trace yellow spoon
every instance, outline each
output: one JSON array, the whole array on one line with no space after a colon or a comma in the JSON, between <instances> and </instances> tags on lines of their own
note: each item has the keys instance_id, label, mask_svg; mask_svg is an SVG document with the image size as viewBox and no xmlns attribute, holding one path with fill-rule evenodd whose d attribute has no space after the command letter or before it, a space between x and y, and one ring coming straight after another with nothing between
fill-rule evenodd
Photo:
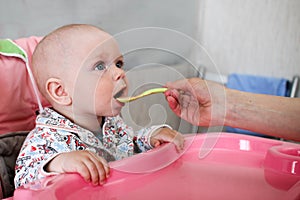
<instances>
[{"instance_id":1,"label":"yellow spoon","mask_svg":"<svg viewBox=\"0 0 300 200\"><path fill-rule=\"evenodd\" d=\"M157 93L163 93L168 90L167 89L167 88L155 88L147 90L140 94L136 96L128 97L123 97L117 98L117 100L123 103L125 103L130 102L145 96Z\"/></svg>"}]
</instances>

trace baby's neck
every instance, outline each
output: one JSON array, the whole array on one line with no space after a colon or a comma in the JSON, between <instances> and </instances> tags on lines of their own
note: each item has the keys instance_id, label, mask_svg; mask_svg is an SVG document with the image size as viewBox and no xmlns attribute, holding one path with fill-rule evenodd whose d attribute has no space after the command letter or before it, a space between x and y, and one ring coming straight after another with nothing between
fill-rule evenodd
<instances>
[{"instance_id":1,"label":"baby's neck","mask_svg":"<svg viewBox=\"0 0 300 200\"><path fill-rule=\"evenodd\" d=\"M72 112L68 112L67 110L64 110L65 112L58 111L60 113L66 117L74 123L92 132L96 135L97 135L102 132L101 131L104 122L104 118L105 117L92 115L76 114ZM56 111L58 110L54 108Z\"/></svg>"},{"instance_id":2,"label":"baby's neck","mask_svg":"<svg viewBox=\"0 0 300 200\"><path fill-rule=\"evenodd\" d=\"M73 118L74 122L75 123L84 128L92 132L97 135L99 133L101 133L102 125L102 121L103 121L102 117L92 116L77 116Z\"/></svg>"}]
</instances>

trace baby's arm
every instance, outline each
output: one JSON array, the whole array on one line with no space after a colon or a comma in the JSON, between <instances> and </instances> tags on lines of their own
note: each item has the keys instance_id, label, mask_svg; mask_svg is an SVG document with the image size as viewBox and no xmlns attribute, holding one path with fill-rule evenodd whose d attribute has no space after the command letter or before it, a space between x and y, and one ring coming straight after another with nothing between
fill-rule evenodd
<instances>
[{"instance_id":1,"label":"baby's arm","mask_svg":"<svg viewBox=\"0 0 300 200\"><path fill-rule=\"evenodd\" d=\"M167 127L162 127L164 128L160 128L151 134L150 141L151 146L156 147L157 147L164 143L169 142L174 143L176 147L177 151L179 151L183 150L184 144L184 137L178 132L174 130Z\"/></svg>"},{"instance_id":2,"label":"baby's arm","mask_svg":"<svg viewBox=\"0 0 300 200\"><path fill-rule=\"evenodd\" d=\"M59 153L58 149L52 148L49 144L53 142L54 137L47 133L41 132L34 130L29 133L21 149L16 161L15 172L15 176L14 180L16 188L22 185L33 181L39 179L46 177L42 169L42 165L54 156Z\"/></svg>"},{"instance_id":3,"label":"baby's arm","mask_svg":"<svg viewBox=\"0 0 300 200\"><path fill-rule=\"evenodd\" d=\"M132 127L128 126L120 116L112 117L107 118L105 124L109 124L110 126L105 128L104 130L113 128L113 130L109 132L108 130L103 136L103 142L111 152L119 152L116 154L120 154L120 152L125 152L127 158L133 154L132 148L134 148L134 153L144 152L158 146L163 143L167 142L171 142L175 144L177 149L182 149L183 144L184 140L182 135L176 131L172 129L169 125L164 124L141 129L135 133ZM126 156L121 157L120 155L118 159L122 159ZM131 146L133 141L134 147ZM117 142L114 144L110 143Z\"/></svg>"},{"instance_id":4,"label":"baby's arm","mask_svg":"<svg viewBox=\"0 0 300 200\"><path fill-rule=\"evenodd\" d=\"M80 146L82 150L87 149L87 147L79 141L77 137L70 133L62 135L56 134L45 128L45 129L30 132L25 141L17 159L16 164L15 186L16 188L22 185L45 177L54 174L66 172L78 172L87 180L92 180L94 184L97 182L97 178L102 182L109 172L106 162L104 159L97 157L90 152L84 151L84 153L76 151L78 146L74 145L76 144ZM89 177L86 175L88 170L93 171ZM80 166L72 165L72 164L80 162ZM80 159L84 160L81 163ZM100 159L96 160L96 158Z\"/></svg>"},{"instance_id":5,"label":"baby's arm","mask_svg":"<svg viewBox=\"0 0 300 200\"><path fill-rule=\"evenodd\" d=\"M59 154L50 161L48 163L44 168L47 172L65 173L72 172L76 172L80 174L87 182L91 181L94 185L103 184L106 179L109 175L109 167L105 159L96 155L88 150L83 150L81 151L73 151Z\"/></svg>"},{"instance_id":6,"label":"baby's arm","mask_svg":"<svg viewBox=\"0 0 300 200\"><path fill-rule=\"evenodd\" d=\"M138 147L139 151L146 151L153 148L153 147L157 147L164 143L166 143L170 142L175 144L177 150L179 151L183 149L184 143L184 139L182 135L178 132L174 130L169 126L164 124L164 125L153 126L149 128L145 128L138 131L137 137L135 138L135 142Z\"/></svg>"}]
</instances>

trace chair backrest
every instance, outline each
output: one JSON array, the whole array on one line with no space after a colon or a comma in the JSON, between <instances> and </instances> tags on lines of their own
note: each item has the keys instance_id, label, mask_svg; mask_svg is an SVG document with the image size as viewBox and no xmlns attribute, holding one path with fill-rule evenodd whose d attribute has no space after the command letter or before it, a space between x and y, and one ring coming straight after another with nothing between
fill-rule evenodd
<instances>
[{"instance_id":1,"label":"chair backrest","mask_svg":"<svg viewBox=\"0 0 300 200\"><path fill-rule=\"evenodd\" d=\"M0 40L0 96L0 186L0 199L9 197L13 195L14 189L15 163L21 147L29 131L34 128L35 124L36 112L42 109L41 108L50 106L46 99L41 96L37 90L35 90L33 83L33 79L27 71L31 72L30 68L31 56L36 46L41 39L40 37L30 37L14 40L14 41L6 39L4 40Z\"/></svg>"},{"instance_id":2,"label":"chair backrest","mask_svg":"<svg viewBox=\"0 0 300 200\"><path fill-rule=\"evenodd\" d=\"M0 199L12 196L15 188L14 186L15 166L15 162L18 155L21 147L28 133L29 132L15 132L13 133L9 133L0 135L0 187L1 191L0 192Z\"/></svg>"},{"instance_id":3,"label":"chair backrest","mask_svg":"<svg viewBox=\"0 0 300 200\"><path fill-rule=\"evenodd\" d=\"M0 40L0 76L1 74L0 83L0 134L17 131L29 131L34 127L35 123L36 111L38 111L39 107L33 86L28 72L26 68L26 65L30 66L31 60L31 56L36 46L41 39L41 37L31 37L27 38L23 38L12 41L20 49L24 51L25 59L27 55L27 61L21 56L13 52L16 49L11 49L7 50L7 40ZM48 102L38 93L42 106L50 106Z\"/></svg>"}]
</instances>

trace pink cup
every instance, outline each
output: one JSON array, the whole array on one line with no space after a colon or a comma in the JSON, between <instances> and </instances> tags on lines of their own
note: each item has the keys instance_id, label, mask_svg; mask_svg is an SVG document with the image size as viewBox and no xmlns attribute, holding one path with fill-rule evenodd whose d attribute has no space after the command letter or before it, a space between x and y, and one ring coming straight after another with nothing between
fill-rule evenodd
<instances>
[{"instance_id":1,"label":"pink cup","mask_svg":"<svg viewBox=\"0 0 300 200\"><path fill-rule=\"evenodd\" d=\"M278 146L274 146L270 148L267 152L264 164L265 172L265 177L268 183L276 188L284 190L288 190L296 184L300 179L300 145L290 146L280 145Z\"/></svg>"}]
</instances>

